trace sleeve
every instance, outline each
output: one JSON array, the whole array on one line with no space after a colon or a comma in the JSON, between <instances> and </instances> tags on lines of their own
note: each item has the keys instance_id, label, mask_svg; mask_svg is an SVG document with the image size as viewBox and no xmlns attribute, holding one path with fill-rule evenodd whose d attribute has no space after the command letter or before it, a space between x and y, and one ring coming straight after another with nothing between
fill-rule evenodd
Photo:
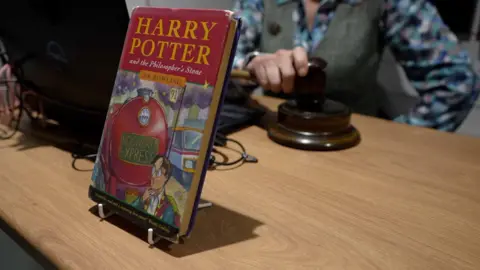
<instances>
[{"instance_id":1,"label":"sleeve","mask_svg":"<svg viewBox=\"0 0 480 270\"><path fill-rule=\"evenodd\" d=\"M233 10L237 16L242 17L242 23L241 34L238 41L237 48L233 64L234 68L242 68L248 54L258 49L261 34L264 8L263 0L234 0L234 6Z\"/></svg>"},{"instance_id":2,"label":"sleeve","mask_svg":"<svg viewBox=\"0 0 480 270\"><path fill-rule=\"evenodd\" d=\"M403 68L409 80L420 96L420 100L409 113L398 117L396 121L408 124L433 128L446 131L455 131L462 123L475 103L479 89L477 81L478 74L474 71L468 54L460 49L457 38L445 24L434 6L427 0L386 0L383 22L386 44L389 45L397 61Z\"/></svg>"}]
</instances>

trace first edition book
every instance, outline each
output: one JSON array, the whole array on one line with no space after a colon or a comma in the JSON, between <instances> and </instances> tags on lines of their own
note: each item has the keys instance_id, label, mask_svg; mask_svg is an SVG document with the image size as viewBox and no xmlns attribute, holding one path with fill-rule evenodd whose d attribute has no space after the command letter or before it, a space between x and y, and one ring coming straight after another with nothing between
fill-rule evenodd
<instances>
[{"instance_id":1,"label":"first edition book","mask_svg":"<svg viewBox=\"0 0 480 270\"><path fill-rule=\"evenodd\" d=\"M181 9L146 7L138 7L133 10L114 86L89 190L89 197L119 215L146 229L153 229L154 233L176 242L180 237L189 236L194 223L195 215L207 169L215 132L216 121L232 64L241 22L231 11L219 10Z\"/></svg>"}]
</instances>

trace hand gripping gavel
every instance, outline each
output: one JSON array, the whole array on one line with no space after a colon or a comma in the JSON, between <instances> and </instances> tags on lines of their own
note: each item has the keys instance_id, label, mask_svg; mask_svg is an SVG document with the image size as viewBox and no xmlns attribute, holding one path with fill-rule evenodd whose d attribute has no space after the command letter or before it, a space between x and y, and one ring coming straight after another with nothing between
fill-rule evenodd
<instances>
[{"instance_id":1,"label":"hand gripping gavel","mask_svg":"<svg viewBox=\"0 0 480 270\"><path fill-rule=\"evenodd\" d=\"M294 84L294 92L293 99L280 104L278 108L277 122L269 127L268 132L268 136L274 141L278 143L289 147L306 150L315 150L319 151L340 150L356 146L360 141L360 135L356 128L351 125L351 110L344 104L325 98L326 74L324 70L328 64L322 58L309 58L309 68L306 76L302 77L296 76ZM231 78L251 80L255 82L255 77L247 71L243 70L233 70L231 73Z\"/></svg>"}]
</instances>

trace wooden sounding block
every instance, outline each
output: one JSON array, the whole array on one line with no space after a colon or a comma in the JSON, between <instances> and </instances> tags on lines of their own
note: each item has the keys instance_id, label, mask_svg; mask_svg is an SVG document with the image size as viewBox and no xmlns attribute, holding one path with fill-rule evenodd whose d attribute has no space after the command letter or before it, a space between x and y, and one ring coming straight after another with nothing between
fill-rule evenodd
<instances>
[{"instance_id":1,"label":"wooden sounding block","mask_svg":"<svg viewBox=\"0 0 480 270\"><path fill-rule=\"evenodd\" d=\"M358 145L361 139L359 132L351 123L351 109L341 103L325 98L325 93L326 75L324 71L327 64L322 58L311 58L309 61L309 67L308 74L303 77L295 77L294 98L279 105L278 109L277 122L270 127L268 131L269 138L278 143L286 146L298 149L321 151L342 150ZM248 71L240 70L233 70L231 74L233 78L256 80Z\"/></svg>"}]
</instances>

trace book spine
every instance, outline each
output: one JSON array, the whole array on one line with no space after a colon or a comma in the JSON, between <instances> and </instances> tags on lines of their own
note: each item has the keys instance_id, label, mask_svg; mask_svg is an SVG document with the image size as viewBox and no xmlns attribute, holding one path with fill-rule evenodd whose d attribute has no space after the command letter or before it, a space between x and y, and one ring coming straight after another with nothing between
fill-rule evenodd
<instances>
[{"instance_id":1,"label":"book spine","mask_svg":"<svg viewBox=\"0 0 480 270\"><path fill-rule=\"evenodd\" d=\"M233 62L237 48L238 40L240 36L240 30L242 22L240 18L232 18L237 21L237 23L235 31L235 35L233 39L230 56L228 62L228 67L226 71L225 77L222 88L220 100L216 113L213 127L214 129L209 140L207 152L207 157L205 162L203 165L202 173L199 184L196 196L192 213L186 235L187 237L191 232L195 223L195 218L197 213L198 205L200 201L204 183L209 164L209 155L211 154L217 130L218 119L222 108L228 87L228 83L230 79L230 73L232 68Z\"/></svg>"}]
</instances>

